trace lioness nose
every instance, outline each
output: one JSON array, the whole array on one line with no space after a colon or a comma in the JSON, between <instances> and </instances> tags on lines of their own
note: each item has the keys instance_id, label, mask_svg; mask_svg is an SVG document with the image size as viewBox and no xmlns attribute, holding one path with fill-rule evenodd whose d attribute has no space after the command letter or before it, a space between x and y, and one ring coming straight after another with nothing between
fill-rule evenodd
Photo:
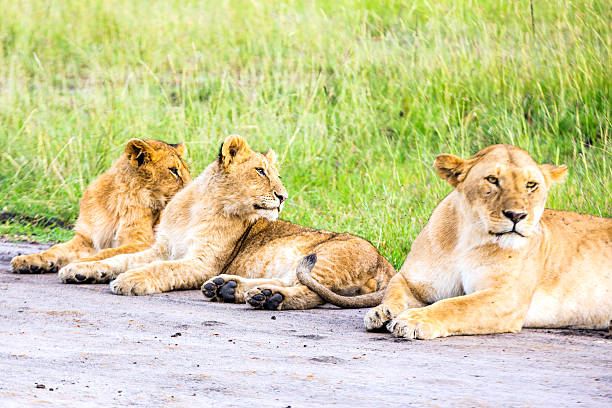
<instances>
[{"instance_id":1,"label":"lioness nose","mask_svg":"<svg viewBox=\"0 0 612 408\"><path fill-rule=\"evenodd\" d=\"M279 201L281 204L288 198L287 195L278 194L275 190L274 193L274 194L279 200Z\"/></svg>"},{"instance_id":2,"label":"lioness nose","mask_svg":"<svg viewBox=\"0 0 612 408\"><path fill-rule=\"evenodd\" d=\"M502 211L503 215L508 218L515 224L516 224L527 216L527 212L513 211L509 211L506 210Z\"/></svg>"}]
</instances>

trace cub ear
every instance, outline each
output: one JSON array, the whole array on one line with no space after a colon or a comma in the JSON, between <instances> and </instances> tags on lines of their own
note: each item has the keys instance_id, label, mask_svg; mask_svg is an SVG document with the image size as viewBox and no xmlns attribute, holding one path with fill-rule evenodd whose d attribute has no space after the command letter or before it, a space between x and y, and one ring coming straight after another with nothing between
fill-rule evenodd
<instances>
[{"instance_id":1,"label":"cub ear","mask_svg":"<svg viewBox=\"0 0 612 408\"><path fill-rule=\"evenodd\" d=\"M249 147L245 139L238 135L229 135L226 139L222 145L219 155L219 160L223 165L226 170L233 164L240 163L243 156L249 151Z\"/></svg>"},{"instance_id":2,"label":"cub ear","mask_svg":"<svg viewBox=\"0 0 612 408\"><path fill-rule=\"evenodd\" d=\"M150 162L157 161L158 157L157 151L144 141L134 138L127 143L125 152L131 165L136 168L140 167Z\"/></svg>"},{"instance_id":3,"label":"cub ear","mask_svg":"<svg viewBox=\"0 0 612 408\"><path fill-rule=\"evenodd\" d=\"M442 154L437 156L434 163L434 167L437 173L442 179L447 181L451 186L456 187L465 178L470 162L459 157L449 154Z\"/></svg>"},{"instance_id":4,"label":"cub ear","mask_svg":"<svg viewBox=\"0 0 612 408\"><path fill-rule=\"evenodd\" d=\"M270 149L269 149L264 153L263 153L266 158L273 164L276 164L277 159L277 155L274 150Z\"/></svg>"},{"instance_id":5,"label":"cub ear","mask_svg":"<svg viewBox=\"0 0 612 408\"><path fill-rule=\"evenodd\" d=\"M545 164L540 166L540 168L544 175L547 183L549 185L556 183L560 183L564 181L567 174L567 166L565 165L556 166L556 165Z\"/></svg>"},{"instance_id":6,"label":"cub ear","mask_svg":"<svg viewBox=\"0 0 612 408\"><path fill-rule=\"evenodd\" d=\"M181 142L181 143L174 144L172 145L177 151L177 152L181 158L182 157L186 154L187 150L185 143Z\"/></svg>"}]
</instances>

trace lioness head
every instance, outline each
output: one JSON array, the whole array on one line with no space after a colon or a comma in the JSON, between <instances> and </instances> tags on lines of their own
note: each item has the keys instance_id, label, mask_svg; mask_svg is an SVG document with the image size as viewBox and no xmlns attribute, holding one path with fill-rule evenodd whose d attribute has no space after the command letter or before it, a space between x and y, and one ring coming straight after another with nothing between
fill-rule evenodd
<instances>
[{"instance_id":1,"label":"lioness head","mask_svg":"<svg viewBox=\"0 0 612 408\"><path fill-rule=\"evenodd\" d=\"M466 218L485 237L505 248L517 248L523 245L535 231L544 209L548 191L552 184L563 180L567 170L567 166L538 165L528 153L521 149L510 145L493 145L481 150L470 159L464 160L454 155L444 154L437 156L434 166L439 176L449 182L459 192L465 213L459 215Z\"/></svg>"},{"instance_id":2,"label":"lioness head","mask_svg":"<svg viewBox=\"0 0 612 408\"><path fill-rule=\"evenodd\" d=\"M187 184L191 181L189 169L187 165L182 158L186 151L185 143L169 144L161 141L153 140L132 139L127 143L125 151L127 159L134 172L135 176L149 190L153 192L157 199L164 201L168 201Z\"/></svg>"},{"instance_id":3,"label":"lioness head","mask_svg":"<svg viewBox=\"0 0 612 408\"><path fill-rule=\"evenodd\" d=\"M280 178L278 170L275 166L276 154L270 149L263 154L252 150L241 136L231 135L222 144L217 161L219 169L221 188L220 198L227 213L246 218L253 221L259 218L265 218L272 221L276 220L283 207L284 201L288 198L288 194Z\"/></svg>"}]
</instances>

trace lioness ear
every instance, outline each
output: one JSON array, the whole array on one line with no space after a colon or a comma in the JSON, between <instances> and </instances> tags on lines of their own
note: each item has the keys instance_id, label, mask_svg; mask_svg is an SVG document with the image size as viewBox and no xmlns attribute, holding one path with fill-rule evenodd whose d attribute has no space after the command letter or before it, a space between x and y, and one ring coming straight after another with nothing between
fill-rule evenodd
<instances>
[{"instance_id":1,"label":"lioness ear","mask_svg":"<svg viewBox=\"0 0 612 408\"><path fill-rule=\"evenodd\" d=\"M545 164L540 166L541 170L545 177L548 185L563 182L567 174L567 165L556 166L556 165Z\"/></svg>"},{"instance_id":2,"label":"lioness ear","mask_svg":"<svg viewBox=\"0 0 612 408\"><path fill-rule=\"evenodd\" d=\"M273 164L276 164L277 158L277 156L274 150L270 149L269 149L264 153L263 153L266 158Z\"/></svg>"},{"instance_id":3,"label":"lioness ear","mask_svg":"<svg viewBox=\"0 0 612 408\"><path fill-rule=\"evenodd\" d=\"M245 139L238 135L229 135L226 139L222 145L219 156L219 160L223 165L226 170L230 165L241 162L241 157L248 151L249 147Z\"/></svg>"},{"instance_id":4,"label":"lioness ear","mask_svg":"<svg viewBox=\"0 0 612 408\"><path fill-rule=\"evenodd\" d=\"M434 167L438 175L454 187L456 187L465 178L470 162L459 157L449 154L442 154L437 156L434 163Z\"/></svg>"},{"instance_id":5,"label":"lioness ear","mask_svg":"<svg viewBox=\"0 0 612 408\"><path fill-rule=\"evenodd\" d=\"M171 145L177 150L177 152L181 158L182 157L186 154L187 150L185 143L181 143Z\"/></svg>"},{"instance_id":6,"label":"lioness ear","mask_svg":"<svg viewBox=\"0 0 612 408\"><path fill-rule=\"evenodd\" d=\"M134 138L127 142L125 153L126 152L128 159L130 163L133 167L140 167L150 162L157 161L158 157L157 151L144 141Z\"/></svg>"}]
</instances>

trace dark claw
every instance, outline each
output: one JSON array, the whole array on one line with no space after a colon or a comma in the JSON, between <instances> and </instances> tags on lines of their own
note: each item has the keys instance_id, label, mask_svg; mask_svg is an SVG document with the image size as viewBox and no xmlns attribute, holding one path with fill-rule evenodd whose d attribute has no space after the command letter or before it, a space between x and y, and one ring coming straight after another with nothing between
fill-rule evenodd
<instances>
[{"instance_id":1,"label":"dark claw","mask_svg":"<svg viewBox=\"0 0 612 408\"><path fill-rule=\"evenodd\" d=\"M83 275L81 274L77 274L76 273L75 278L80 281L83 281L87 278Z\"/></svg>"}]
</instances>

